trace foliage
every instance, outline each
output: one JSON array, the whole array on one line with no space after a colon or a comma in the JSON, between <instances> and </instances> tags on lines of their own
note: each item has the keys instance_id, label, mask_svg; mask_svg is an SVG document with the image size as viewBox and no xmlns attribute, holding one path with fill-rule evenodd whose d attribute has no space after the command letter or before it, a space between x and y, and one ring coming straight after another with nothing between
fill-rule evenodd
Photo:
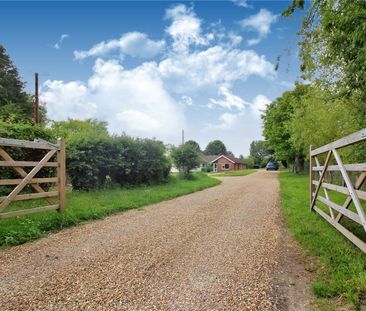
<instances>
[{"instance_id":1,"label":"foliage","mask_svg":"<svg viewBox=\"0 0 366 311\"><path fill-rule=\"evenodd\" d=\"M183 180L171 175L165 184L135 187L129 188L107 189L91 192L74 191L67 194L68 207L65 213L51 212L47 212L12 218L1 220L0 233L0 246L7 246L21 244L41 237L50 232L79 224L88 220L99 219L109 215L130 209L139 208L146 205L170 199L186 194L201 190L219 184L219 180L208 177L206 174L198 173L188 180ZM17 208L34 207L42 202L31 201L15 202Z\"/></svg>"},{"instance_id":2,"label":"foliage","mask_svg":"<svg viewBox=\"0 0 366 311\"><path fill-rule=\"evenodd\" d=\"M227 154L227 150L226 147L222 141L218 140L214 140L214 141L209 142L204 152L207 155L214 155Z\"/></svg>"},{"instance_id":3,"label":"foliage","mask_svg":"<svg viewBox=\"0 0 366 311\"><path fill-rule=\"evenodd\" d=\"M293 166L295 172L302 171L304 167L304 160L309 151L309 146L318 147L345 136L359 129L358 124L355 119L356 109L352 104L352 99L341 98L337 95L333 95L327 90L322 90L315 85L305 85L297 83L294 90L286 92L280 97L273 101L267 108L263 116L264 128L263 134L269 147L274 150L276 159L280 160L285 164L287 163ZM361 158L365 151L361 148L352 148L353 160ZM346 155L346 159L350 161L350 155Z\"/></svg>"},{"instance_id":4,"label":"foliage","mask_svg":"<svg viewBox=\"0 0 366 311\"><path fill-rule=\"evenodd\" d=\"M51 129L46 128L42 126L38 126L36 127L30 124L16 124L0 121L0 137L17 139L24 140L33 140L36 138L40 138L48 141L56 144L56 137Z\"/></svg>"},{"instance_id":5,"label":"foliage","mask_svg":"<svg viewBox=\"0 0 366 311\"><path fill-rule=\"evenodd\" d=\"M310 3L308 12L304 16L301 32L300 50L302 77L308 80L308 85L297 84L295 90L285 93L271 104L264 117L265 128L264 135L279 158L290 163L296 162L296 154L301 156L308 154L309 146L318 147L345 136L366 126L366 78L364 71L366 60L366 2L359 0L354 1L342 0L315 0ZM350 149L345 156L345 160L364 161L365 146L357 146ZM298 8L303 10L305 2L301 0L293 0L291 5L282 14L289 17Z\"/></svg>"},{"instance_id":6,"label":"foliage","mask_svg":"<svg viewBox=\"0 0 366 311\"><path fill-rule=\"evenodd\" d=\"M265 142L263 141L257 140L259 141L253 141L250 145L250 156L253 161L254 162L252 167L264 167L267 163L271 156L271 152L268 148Z\"/></svg>"},{"instance_id":7,"label":"foliage","mask_svg":"<svg viewBox=\"0 0 366 311\"><path fill-rule=\"evenodd\" d=\"M56 139L51 130L48 129L41 126L36 127L30 124L13 124L0 121L0 137L34 141L35 138L40 138L55 143ZM26 148L14 148L4 147L4 150L15 160L22 161L26 160L31 161L39 161L45 154L45 150L32 149ZM2 178L19 178L19 176L11 167L0 167L0 174ZM37 177L44 177L55 176L54 168L43 168L37 175ZM12 189L12 187L0 187L0 195L8 194Z\"/></svg>"},{"instance_id":8,"label":"foliage","mask_svg":"<svg viewBox=\"0 0 366 311\"><path fill-rule=\"evenodd\" d=\"M21 81L18 71L16 67L6 52L5 48L0 43L0 121L23 123L33 123L33 98L25 92L24 87L25 87L25 83ZM45 108L41 106L39 111L41 122L44 122L46 113Z\"/></svg>"},{"instance_id":9,"label":"foliage","mask_svg":"<svg viewBox=\"0 0 366 311\"><path fill-rule=\"evenodd\" d=\"M182 175L182 176L186 178L190 175L190 171L195 168L199 166L200 162L199 161L199 153L194 145L185 143L185 144L173 149L171 154L173 161L174 165L175 165Z\"/></svg>"},{"instance_id":10,"label":"foliage","mask_svg":"<svg viewBox=\"0 0 366 311\"><path fill-rule=\"evenodd\" d=\"M341 99L351 98L356 111L354 115L357 121L359 127L366 127L366 78L365 74L366 54L366 38L365 34L366 30L366 2L362 0L348 1L350 0L313 0L310 7L304 19L301 33L302 37L300 44L300 54L302 61L302 66L303 76L318 84L321 89L327 89L331 94L336 95ZM295 0L292 3L293 10L297 7L302 8L304 7ZM291 14L291 10L287 13Z\"/></svg>"},{"instance_id":11,"label":"foliage","mask_svg":"<svg viewBox=\"0 0 366 311\"><path fill-rule=\"evenodd\" d=\"M212 172L212 167L211 163L207 163L205 169L204 168L205 172L209 173Z\"/></svg>"},{"instance_id":12,"label":"foliage","mask_svg":"<svg viewBox=\"0 0 366 311\"><path fill-rule=\"evenodd\" d=\"M200 146L199 145L196 141L190 140L189 140L186 142L184 143L190 145L199 152L201 152Z\"/></svg>"},{"instance_id":13,"label":"foliage","mask_svg":"<svg viewBox=\"0 0 366 311\"><path fill-rule=\"evenodd\" d=\"M294 236L312 257L307 264L308 268L316 272L316 277L312 285L312 289L316 297L316 302L320 310L364 310L365 306L366 278L366 258L364 254L319 215L309 211L309 192L308 194L309 176L300 174L296 175L284 172L280 174L281 198L281 208L286 222L291 232ZM344 201L344 197L339 198L339 202L337 202L337 198L334 193L331 199L340 204ZM365 237L365 233L361 226L357 226L358 231L357 235L363 231L363 240ZM351 305L346 308L347 303ZM345 216L343 221L346 221Z\"/></svg>"},{"instance_id":14,"label":"foliage","mask_svg":"<svg viewBox=\"0 0 366 311\"><path fill-rule=\"evenodd\" d=\"M254 168L255 165L255 161L253 156L246 156L248 157L241 156L240 159L242 162L243 163L245 164L248 169L253 168Z\"/></svg>"},{"instance_id":15,"label":"foliage","mask_svg":"<svg viewBox=\"0 0 366 311\"><path fill-rule=\"evenodd\" d=\"M170 171L170 162L164 154L165 148L161 142L148 139L135 139L127 136L101 137L86 136L69 141L67 145L67 171L73 186L76 189L89 190L104 187L107 182L120 185L129 185L148 184L160 182L166 180Z\"/></svg>"},{"instance_id":16,"label":"foliage","mask_svg":"<svg viewBox=\"0 0 366 311\"><path fill-rule=\"evenodd\" d=\"M80 120L73 119L69 119L66 121L52 121L51 128L57 137L63 137L68 143L81 137L108 137L109 135L107 127L107 122L103 121L99 121L94 119Z\"/></svg>"},{"instance_id":17,"label":"foliage","mask_svg":"<svg viewBox=\"0 0 366 311\"><path fill-rule=\"evenodd\" d=\"M274 155L277 160L281 160L285 164L293 164L293 171L298 172L304 170L304 162L307 150L302 140L295 140L294 131L296 129L297 123L303 124L303 121L294 118L294 115L298 109L303 109L302 99L309 94L310 86L297 83L295 89L284 93L267 107L265 112L262 116L264 129L263 134L266 139L268 147L274 151Z\"/></svg>"}]
</instances>

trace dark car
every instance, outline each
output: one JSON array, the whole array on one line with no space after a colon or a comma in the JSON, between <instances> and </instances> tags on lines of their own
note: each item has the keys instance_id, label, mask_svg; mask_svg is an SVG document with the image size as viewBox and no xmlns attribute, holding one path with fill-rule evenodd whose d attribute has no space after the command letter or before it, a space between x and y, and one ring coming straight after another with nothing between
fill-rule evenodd
<instances>
[{"instance_id":1,"label":"dark car","mask_svg":"<svg viewBox=\"0 0 366 311\"><path fill-rule=\"evenodd\" d=\"M266 166L266 170L278 170L278 168L279 168L277 163L275 162L268 162L268 164Z\"/></svg>"}]
</instances>

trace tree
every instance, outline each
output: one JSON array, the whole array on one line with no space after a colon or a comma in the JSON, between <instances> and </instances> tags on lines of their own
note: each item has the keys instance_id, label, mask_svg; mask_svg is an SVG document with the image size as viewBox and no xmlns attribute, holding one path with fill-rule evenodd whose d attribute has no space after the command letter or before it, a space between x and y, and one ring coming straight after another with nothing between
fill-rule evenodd
<instances>
[{"instance_id":1,"label":"tree","mask_svg":"<svg viewBox=\"0 0 366 311\"><path fill-rule=\"evenodd\" d=\"M31 123L33 119L33 98L24 91L25 83L21 81L18 71L16 67L5 50L4 46L0 45L0 120L13 123ZM41 105L40 110L40 121L44 123L46 113L45 109Z\"/></svg>"},{"instance_id":2,"label":"tree","mask_svg":"<svg viewBox=\"0 0 366 311\"><path fill-rule=\"evenodd\" d=\"M366 127L366 77L365 73L366 53L366 38L365 34L366 28L366 1L358 0L353 1L345 0L315 0L311 2L311 6L304 19L301 33L302 39L300 43L300 54L302 62L301 67L304 77L319 85L322 90L328 90L333 97L337 95L338 98L351 99L355 108L354 115L359 127ZM294 0L292 4L283 14L288 16L292 14L296 8L304 8L304 1Z\"/></svg>"},{"instance_id":3,"label":"tree","mask_svg":"<svg viewBox=\"0 0 366 311\"><path fill-rule=\"evenodd\" d=\"M259 167L263 167L263 165L265 165L268 160L271 153L270 152L267 147L265 142L260 140L256 141L253 141L250 145L250 156L253 160L255 166Z\"/></svg>"},{"instance_id":4,"label":"tree","mask_svg":"<svg viewBox=\"0 0 366 311\"><path fill-rule=\"evenodd\" d=\"M92 138L101 137L108 137L109 135L107 127L107 122L94 119L79 120L73 119L69 119L66 121L52 121L51 128L58 137L64 137L68 141L72 141L77 139L80 137L94 137Z\"/></svg>"},{"instance_id":5,"label":"tree","mask_svg":"<svg viewBox=\"0 0 366 311\"><path fill-rule=\"evenodd\" d=\"M195 147L193 145L189 144L184 144L174 149L173 149L171 154L173 161L175 165L179 170L182 176L182 177L186 178L189 177L190 173L191 170L199 166L199 153Z\"/></svg>"},{"instance_id":6,"label":"tree","mask_svg":"<svg viewBox=\"0 0 366 311\"><path fill-rule=\"evenodd\" d=\"M293 164L293 170L296 172L303 171L305 162L306 153L308 149L301 140L296 139L294 136L294 127L299 123L304 123L300 120L294 121L294 115L301 110L303 105L302 101L304 97L308 95L310 89L309 85L296 84L296 86L294 90L286 92L281 96L268 105L267 109L262 117L264 125L263 136L266 138L268 147L274 150L275 159L281 160L284 165ZM311 127L308 122L307 126Z\"/></svg>"},{"instance_id":7,"label":"tree","mask_svg":"<svg viewBox=\"0 0 366 311\"><path fill-rule=\"evenodd\" d=\"M226 154L227 152L227 151L226 147L222 141L218 140L214 140L214 141L209 142L204 152L207 155L215 155Z\"/></svg>"},{"instance_id":8,"label":"tree","mask_svg":"<svg viewBox=\"0 0 366 311\"><path fill-rule=\"evenodd\" d=\"M200 146L199 145L196 141L192 140L188 140L185 144L186 144L190 145L194 148L199 152L201 152Z\"/></svg>"}]
</instances>

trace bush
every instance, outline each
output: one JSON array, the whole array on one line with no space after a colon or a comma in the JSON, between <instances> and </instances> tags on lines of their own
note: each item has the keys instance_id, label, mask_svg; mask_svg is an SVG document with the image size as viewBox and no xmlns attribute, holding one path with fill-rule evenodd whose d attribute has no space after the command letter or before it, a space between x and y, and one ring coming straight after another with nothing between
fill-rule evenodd
<instances>
[{"instance_id":1,"label":"bush","mask_svg":"<svg viewBox=\"0 0 366 311\"><path fill-rule=\"evenodd\" d=\"M183 177L186 178L190 175L190 171L195 168L199 166L199 154L196 148L190 144L187 144L187 143L182 145L177 148L174 148L171 155L173 159L173 161L175 165L179 170Z\"/></svg>"},{"instance_id":2,"label":"bush","mask_svg":"<svg viewBox=\"0 0 366 311\"><path fill-rule=\"evenodd\" d=\"M0 137L32 141L36 138L40 138L54 143L56 142L56 138L51 130L45 128L40 126L36 127L30 124L12 124L0 121ZM23 161L39 161L48 151L44 150L25 148L16 148L4 147L4 149L14 160ZM8 179L21 178L12 168L4 167L0 167L0 176L5 179ZM37 177L48 177L55 176L55 168L42 168L40 172L38 172ZM0 195L6 195L15 187L0 187ZM26 171L29 171L29 168L25 168ZM47 185L41 186L47 188ZM53 161L54 159L49 160Z\"/></svg>"},{"instance_id":3,"label":"bush","mask_svg":"<svg viewBox=\"0 0 366 311\"><path fill-rule=\"evenodd\" d=\"M127 136L103 137L94 138L89 136L74 140L67 145L67 170L74 189L88 190L105 187L107 184L130 185L136 185L158 183L166 180L170 171L170 163L164 154L165 148L161 142L149 139L135 139Z\"/></svg>"}]
</instances>

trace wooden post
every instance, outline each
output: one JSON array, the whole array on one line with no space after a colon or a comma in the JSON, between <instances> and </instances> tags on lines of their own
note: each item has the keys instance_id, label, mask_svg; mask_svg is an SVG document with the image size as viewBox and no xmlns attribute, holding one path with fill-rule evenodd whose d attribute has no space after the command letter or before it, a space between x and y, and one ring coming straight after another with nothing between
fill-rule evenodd
<instances>
[{"instance_id":1,"label":"wooden post","mask_svg":"<svg viewBox=\"0 0 366 311\"><path fill-rule=\"evenodd\" d=\"M64 212L66 209L66 160L65 143L63 138L59 138L58 141L59 149L57 153L57 158L58 164L57 173L59 181L58 185L59 195L59 212Z\"/></svg>"},{"instance_id":2,"label":"wooden post","mask_svg":"<svg viewBox=\"0 0 366 311\"><path fill-rule=\"evenodd\" d=\"M38 73L35 73L35 93L34 110L34 121L36 127L39 123L39 105L38 86Z\"/></svg>"},{"instance_id":3,"label":"wooden post","mask_svg":"<svg viewBox=\"0 0 366 311\"><path fill-rule=\"evenodd\" d=\"M310 158L309 170L310 188L310 210L314 209L312 207L313 195L315 188L313 183L314 177L314 173L313 169L314 163L314 158L311 153L312 153L312 145L310 145L310 154L309 152Z\"/></svg>"}]
</instances>

